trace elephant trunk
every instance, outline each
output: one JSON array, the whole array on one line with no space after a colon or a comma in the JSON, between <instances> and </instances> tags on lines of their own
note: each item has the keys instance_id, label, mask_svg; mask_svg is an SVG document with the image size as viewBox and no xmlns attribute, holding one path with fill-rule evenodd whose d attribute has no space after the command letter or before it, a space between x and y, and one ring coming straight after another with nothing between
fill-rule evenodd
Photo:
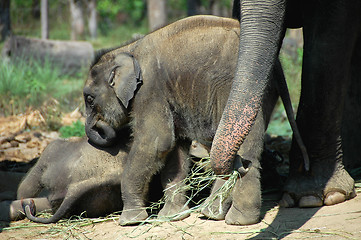
<instances>
[{"instance_id":1,"label":"elephant trunk","mask_svg":"<svg viewBox=\"0 0 361 240\"><path fill-rule=\"evenodd\" d=\"M98 146L103 147L107 147L111 146L114 142L116 138L116 131L109 125L103 121L99 120L92 126L88 124L85 126L86 133L90 141L91 142Z\"/></svg>"},{"instance_id":2,"label":"elephant trunk","mask_svg":"<svg viewBox=\"0 0 361 240\"><path fill-rule=\"evenodd\" d=\"M234 158L241 145L250 131L255 120L262 103L263 96L270 79L275 62L279 52L282 38L284 34L284 20L286 5L285 0L264 0L266 1L241 0L240 9L240 43L238 61L237 67L230 94L214 139L210 154L211 161L214 172L219 175L226 175L233 171Z\"/></svg>"}]
</instances>

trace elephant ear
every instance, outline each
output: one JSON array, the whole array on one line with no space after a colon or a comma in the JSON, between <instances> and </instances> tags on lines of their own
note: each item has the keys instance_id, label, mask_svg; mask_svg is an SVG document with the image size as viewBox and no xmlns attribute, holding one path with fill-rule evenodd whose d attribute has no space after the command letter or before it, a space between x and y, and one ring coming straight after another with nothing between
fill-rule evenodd
<instances>
[{"instance_id":1,"label":"elephant ear","mask_svg":"<svg viewBox=\"0 0 361 240\"><path fill-rule=\"evenodd\" d=\"M134 98L135 94L143 82L140 65L133 55L126 53L122 53L116 57L115 61L116 61L118 66L115 68L114 83L110 78L109 83L114 89L117 97L121 102L125 108L128 108L129 102Z\"/></svg>"}]
</instances>

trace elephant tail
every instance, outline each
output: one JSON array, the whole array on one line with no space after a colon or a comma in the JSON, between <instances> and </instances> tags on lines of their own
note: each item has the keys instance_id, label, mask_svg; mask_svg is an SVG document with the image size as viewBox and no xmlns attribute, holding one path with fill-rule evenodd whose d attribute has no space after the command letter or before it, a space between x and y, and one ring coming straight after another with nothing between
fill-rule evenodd
<instances>
[{"instance_id":1,"label":"elephant tail","mask_svg":"<svg viewBox=\"0 0 361 240\"><path fill-rule=\"evenodd\" d=\"M36 206L34 201L32 198L29 203L29 201L22 201L22 206L25 214L28 219L34 222L43 223L45 224L54 223L60 220L69 210L71 206L73 206L74 199L70 200L69 198L65 198L59 208L53 216L49 218L45 218L37 217L35 216L36 210Z\"/></svg>"},{"instance_id":2,"label":"elephant tail","mask_svg":"<svg viewBox=\"0 0 361 240\"><path fill-rule=\"evenodd\" d=\"M33 199L30 203L27 201L22 203L23 209L25 213L27 218L32 221L46 224L50 223L54 223L58 221L71 211L74 207L75 203L82 197L86 194L91 194L91 190L100 189L105 186L110 186L119 185L119 175L117 174L107 176L107 181L101 181L98 179L93 179L91 178L70 186L66 195L60 206L51 218L46 218L34 217L35 211L35 205Z\"/></svg>"},{"instance_id":3,"label":"elephant tail","mask_svg":"<svg viewBox=\"0 0 361 240\"><path fill-rule=\"evenodd\" d=\"M277 87L286 112L287 117L288 119L296 141L301 151L301 153L303 157L305 170L308 171L310 166L308 153L303 141L301 135L294 117L294 114L292 105L288 89L287 84L283 75L283 71L281 71L282 75L282 76L277 77L276 82Z\"/></svg>"}]
</instances>

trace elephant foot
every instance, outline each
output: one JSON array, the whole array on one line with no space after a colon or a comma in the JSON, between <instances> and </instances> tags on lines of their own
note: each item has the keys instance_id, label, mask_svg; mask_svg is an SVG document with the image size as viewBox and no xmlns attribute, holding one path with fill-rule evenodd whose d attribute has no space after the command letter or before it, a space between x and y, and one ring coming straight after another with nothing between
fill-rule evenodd
<instances>
[{"instance_id":1,"label":"elephant foot","mask_svg":"<svg viewBox=\"0 0 361 240\"><path fill-rule=\"evenodd\" d=\"M28 208L29 208L29 213L30 211L31 215L35 216L36 212L36 208L34 200L30 198L26 199L24 199L20 200L20 202L25 213L25 209ZM13 210L12 208L11 210Z\"/></svg>"},{"instance_id":2,"label":"elephant foot","mask_svg":"<svg viewBox=\"0 0 361 240\"><path fill-rule=\"evenodd\" d=\"M220 200L217 200L211 204L207 204L208 206L201 210L201 213L206 217L210 219L217 220L224 220L226 215L229 208L229 205L228 207L223 205L218 201ZM209 199L205 200L208 201L208 200ZM230 206L230 203L229 204Z\"/></svg>"},{"instance_id":3,"label":"elephant foot","mask_svg":"<svg viewBox=\"0 0 361 240\"><path fill-rule=\"evenodd\" d=\"M232 205L227 214L225 218L225 220L226 224L231 225L249 225L258 223L260 220L260 213L259 209L256 209L256 211L252 211L246 210L248 211L241 211L238 209L233 205Z\"/></svg>"},{"instance_id":4,"label":"elephant foot","mask_svg":"<svg viewBox=\"0 0 361 240\"><path fill-rule=\"evenodd\" d=\"M319 207L323 206L323 202L321 198L322 197L316 196L307 195L302 197L301 197L298 202L298 206L301 207L305 208L308 207ZM289 192L285 192L282 197L282 198L279 203L280 206L283 207L296 207L297 205L295 201L296 201Z\"/></svg>"},{"instance_id":5,"label":"elephant foot","mask_svg":"<svg viewBox=\"0 0 361 240\"><path fill-rule=\"evenodd\" d=\"M354 187L354 181L340 163L331 174L324 174L327 173L326 167L318 166L320 167L314 166L311 174L306 175L302 175L298 173L290 177L285 187L285 191L279 204L282 207L319 207L325 205L334 205L355 197L356 195Z\"/></svg>"},{"instance_id":6,"label":"elephant foot","mask_svg":"<svg viewBox=\"0 0 361 240\"><path fill-rule=\"evenodd\" d=\"M182 220L190 216L189 207L181 204L174 204L170 203L165 205L164 206L158 214L158 218L161 219L169 219L172 221L177 221Z\"/></svg>"},{"instance_id":7,"label":"elephant foot","mask_svg":"<svg viewBox=\"0 0 361 240\"><path fill-rule=\"evenodd\" d=\"M212 190L210 196L205 200L204 204L205 208L201 209L201 213L206 217L210 219L217 220L224 220L227 213L232 203L232 197L228 197L227 199L222 199L221 195L217 195L219 190L223 185L226 181L222 179L217 179L212 188Z\"/></svg>"},{"instance_id":8,"label":"elephant foot","mask_svg":"<svg viewBox=\"0 0 361 240\"><path fill-rule=\"evenodd\" d=\"M119 219L119 223L121 226L132 225L138 224L142 222L148 218L148 215L145 209L138 209L134 210L124 210L123 211Z\"/></svg>"}]
</instances>

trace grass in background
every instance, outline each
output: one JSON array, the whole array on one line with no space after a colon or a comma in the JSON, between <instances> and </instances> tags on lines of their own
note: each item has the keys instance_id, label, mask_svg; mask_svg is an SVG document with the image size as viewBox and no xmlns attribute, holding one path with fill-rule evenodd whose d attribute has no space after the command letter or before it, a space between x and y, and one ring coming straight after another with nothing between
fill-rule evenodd
<instances>
[{"instance_id":1,"label":"grass in background","mask_svg":"<svg viewBox=\"0 0 361 240\"><path fill-rule=\"evenodd\" d=\"M21 114L31 109L40 109L47 123L47 128L51 130L59 130L61 127L61 119L62 113L70 112L79 107L82 111L84 107L82 91L88 69L79 74L71 76L61 73L60 68L51 64L51 61L46 61L42 63L33 59L24 59L20 58L15 61L7 61L0 59L0 116L5 116ZM86 35L84 40L88 41L93 44L94 49L100 49L118 46L127 41L131 40L135 34L146 34L148 31L146 20L138 24L122 24L112 23L105 29L98 31L98 38L94 40L90 40ZM12 30L14 35L21 35L27 37L40 37L40 24L33 20L31 21L13 22ZM70 40L70 24L66 21L59 21L59 19L51 19L50 24L50 39ZM75 124L74 129L70 130L76 132L69 135L85 135L78 132L79 126ZM0 53L4 44L0 43ZM70 133L64 133L66 137Z\"/></svg>"},{"instance_id":2,"label":"grass in background","mask_svg":"<svg viewBox=\"0 0 361 240\"><path fill-rule=\"evenodd\" d=\"M74 136L81 137L85 136L85 128L83 123L79 120L75 121L77 122L73 122L73 124L69 126L64 126L59 129L60 137L64 138L68 138Z\"/></svg>"},{"instance_id":3,"label":"grass in background","mask_svg":"<svg viewBox=\"0 0 361 240\"><path fill-rule=\"evenodd\" d=\"M1 110L0 115L6 116L24 112L29 108L38 108L50 99L54 98L59 100L60 104L64 101L66 96L73 95L76 91L76 95L81 94L81 89L83 85L83 80L65 75L60 73L60 69L49 61L41 62L34 59L24 60L20 58L11 62L0 60L0 108Z\"/></svg>"},{"instance_id":4,"label":"grass in background","mask_svg":"<svg viewBox=\"0 0 361 240\"><path fill-rule=\"evenodd\" d=\"M80 74L77 76L68 76L60 73L60 69L53 65L47 60L44 65L37 61L33 60L28 61L20 59L13 64L0 59L0 116L18 114L26 111L27 108L37 108L43 104L48 99L52 97L59 100L60 104L65 107L65 111L70 111L82 104L82 90L86 74ZM94 40L87 39L86 35L84 40L90 41L95 49L107 48L117 46L133 38L134 34L146 34L148 31L146 20L136 25L132 24L110 24L106 30L98 31L98 38ZM70 36L70 23L66 20L60 18L64 17L60 14L56 19L50 18L50 39L69 40ZM13 34L28 37L40 37L40 23L32 19L31 21L14 21L12 26ZM4 44L4 43L0 43L0 52Z\"/></svg>"},{"instance_id":5,"label":"grass in background","mask_svg":"<svg viewBox=\"0 0 361 240\"><path fill-rule=\"evenodd\" d=\"M299 99L300 95L301 86L301 82L302 62L303 52L302 48L297 49L296 57L292 57L284 51L281 50L280 59L286 79L292 103L294 112L296 113L298 106ZM282 136L291 137L292 131L286 115L283 103L279 100L273 112L270 123L268 127L267 132L271 135L278 135Z\"/></svg>"}]
</instances>

